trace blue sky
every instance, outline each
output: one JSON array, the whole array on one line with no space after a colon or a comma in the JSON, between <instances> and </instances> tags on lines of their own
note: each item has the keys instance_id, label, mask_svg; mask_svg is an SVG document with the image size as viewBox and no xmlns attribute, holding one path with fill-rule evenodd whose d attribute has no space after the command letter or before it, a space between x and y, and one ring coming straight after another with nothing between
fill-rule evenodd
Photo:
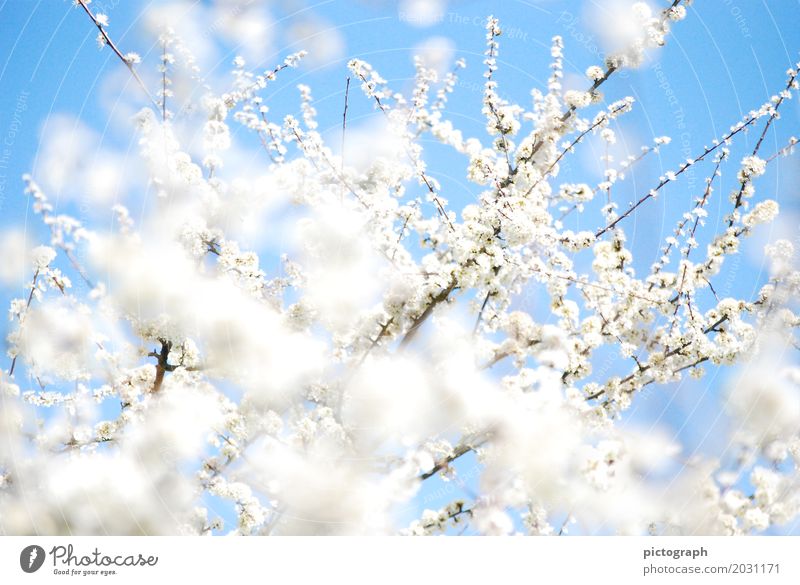
<instances>
[{"instance_id":1,"label":"blue sky","mask_svg":"<svg viewBox=\"0 0 800 585\"><path fill-rule=\"evenodd\" d=\"M481 106L485 17L492 12L504 26L497 78L501 97L528 105L531 87L543 87L548 74L550 37L564 37L566 74L577 79L588 65L600 64L604 47L593 27L593 13L603 2L548 1L451 1L435 24L419 27L397 2L331 0L327 2L274 2L271 47L258 68L270 68L288 53L304 48L303 40L288 34L294 23L312 17L323 29L334 28L344 42L338 55L318 55L313 64L282 75L264 94L274 112L297 113L297 82L312 86L323 129L335 137L340 125L347 60L356 57L370 61L397 90L407 89L413 74L412 56L415 47L433 37L451 39L457 57L465 57L468 66L450 102L449 115L466 133L483 136ZM638 101L634 113L620 122L632 152L658 135L672 135L673 142L635 171L623 187L625 197L638 198L655 184L658 176L688 156L695 156L716 137L783 86L786 69L800 58L800 2L793 0L772 1L696 1L685 21L676 25L666 47L639 69L621 73L603 88L609 101L631 94ZM131 137L108 123L108 103L114 103L102 81L110 75L124 74L124 68L109 50L97 50L96 31L83 13L64 0L0 0L0 229L25 225L31 234L43 235L22 194L21 176L35 167L41 127L55 114L69 113L100 133L103 143L124 151L131 147ZM647 391L627 419L638 426L666 425L691 449L710 454L719 452L724 418L718 417L719 395L730 375L711 371L705 380ZM702 167L649 204L626 227L634 249L646 250L637 266L647 268L657 256L657 245L702 186L708 167ZM137 51L143 55L142 71L155 69L157 48L142 26L147 12L165 2L97 0L91 6L110 15L110 32L124 51ZM758 250L773 234L759 234L722 277L726 295L752 297L766 278ZM796 157L776 163L758 185L763 194L779 200L796 239L799 170ZM432 147L427 158L456 208L473 199L478 190L461 179L466 161ZM771 155L792 135L800 133L798 100L787 103L778 127L768 135L763 152ZM207 61L207 75L220 78L227 69L238 48L221 44ZM353 126L376 114L354 85L350 98ZM574 159L582 164L565 168L565 178L581 172L599 177L598 169L591 166L592 142ZM434 495L441 486L432 481L422 497L430 508L445 504ZM17 286L0 290L0 304L21 293L22 278ZM730 167L718 193L726 194L734 181L735 169ZM146 101L132 81L126 85L127 99ZM738 142L734 154L752 148L753 132ZM574 227L597 228L598 217L590 215ZM712 219L727 212L727 208L711 206ZM138 195L120 193L133 209ZM110 217L104 210L92 211L99 222ZM190 2L188 6L201 11L209 2ZM521 307L534 304L533 296L520 299ZM75 213L75 204L65 202L62 208Z\"/></svg>"}]
</instances>

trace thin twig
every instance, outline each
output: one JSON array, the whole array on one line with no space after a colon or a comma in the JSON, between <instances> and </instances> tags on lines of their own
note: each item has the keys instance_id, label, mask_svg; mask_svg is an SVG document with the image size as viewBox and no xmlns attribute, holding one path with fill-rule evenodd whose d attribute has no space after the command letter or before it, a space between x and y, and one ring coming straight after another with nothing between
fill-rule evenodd
<instances>
[{"instance_id":1,"label":"thin twig","mask_svg":"<svg viewBox=\"0 0 800 585\"><path fill-rule=\"evenodd\" d=\"M588 128L582 132L565 148L559 154L543 173L525 192L524 197L527 197L542 181L548 177L555 167L563 158L567 154L589 134L599 126L608 120L608 118L601 118L596 121ZM607 115L612 116L618 113L629 105L625 103L610 111Z\"/></svg>"},{"instance_id":2,"label":"thin twig","mask_svg":"<svg viewBox=\"0 0 800 585\"><path fill-rule=\"evenodd\" d=\"M648 200L656 195L659 190L669 183L677 179L677 177L696 164L704 159L710 154L728 142L732 137L741 132L756 121L759 117L757 114L752 116L727 134L712 147L706 147L703 152L690 163L686 162L681 165L672 178L665 176L654 189L651 190L634 204L629 207L624 213L607 225L596 232L595 237L598 238L610 230L614 229L616 225L627 217L640 206Z\"/></svg>"},{"instance_id":3,"label":"thin twig","mask_svg":"<svg viewBox=\"0 0 800 585\"><path fill-rule=\"evenodd\" d=\"M163 383L165 374L168 370L168 357L172 347L172 342L164 339L158 339L161 344L161 350L157 353L152 353L149 355L157 357L156 372L156 377L151 392L155 394L159 391Z\"/></svg>"},{"instance_id":4,"label":"thin twig","mask_svg":"<svg viewBox=\"0 0 800 585\"><path fill-rule=\"evenodd\" d=\"M437 461L433 467L428 471L420 474L419 479L423 481L448 468L451 463L464 455L477 449L483 445L488 441L488 437L485 437L474 443L469 443L465 442L455 447L452 454Z\"/></svg>"},{"instance_id":5,"label":"thin twig","mask_svg":"<svg viewBox=\"0 0 800 585\"><path fill-rule=\"evenodd\" d=\"M676 348L663 352L659 361L663 361L681 352L694 343L690 341L682 344ZM618 382L621 385L626 384L635 378L637 374L641 374L652 368L652 363L638 366L638 371L627 376ZM706 334L714 330L720 325L728 320L728 316L723 316L713 324L703 330L703 333ZM605 389L599 389L598 391L586 397L586 401L595 399L605 394ZM633 387L628 393L635 391Z\"/></svg>"},{"instance_id":6,"label":"thin twig","mask_svg":"<svg viewBox=\"0 0 800 585\"><path fill-rule=\"evenodd\" d=\"M82 7L84 11L98 29L105 42L126 66L140 87L157 110L159 109L159 104L153 97L131 63L121 52L107 33L102 24L98 21L96 17L88 7L85 0L77 0L78 4Z\"/></svg>"},{"instance_id":7,"label":"thin twig","mask_svg":"<svg viewBox=\"0 0 800 585\"><path fill-rule=\"evenodd\" d=\"M347 120L348 104L349 98L350 78L349 75L346 79L346 86L344 100L344 104L342 120L341 152L341 173L344 174L345 147L345 143Z\"/></svg>"},{"instance_id":8,"label":"thin twig","mask_svg":"<svg viewBox=\"0 0 800 585\"><path fill-rule=\"evenodd\" d=\"M702 198L695 203L694 209L703 208L706 204L710 196L713 189L713 179L718 175L721 163L728 157L724 154L728 151L723 151L723 155L718 158L713 171L707 180L705 189ZM681 220L675 231L676 236L680 234L685 226L690 220L690 216ZM696 215L694 223L691 230L690 239L694 238L697 228L699 224L700 216ZM667 256L671 251L673 247L673 243L669 242L662 252L662 256ZM659 273L664 264L659 264L658 269L653 271L651 277ZM654 288L655 283L651 282L648 289L648 293ZM686 258L688 258L691 249L687 247Z\"/></svg>"},{"instance_id":9,"label":"thin twig","mask_svg":"<svg viewBox=\"0 0 800 585\"><path fill-rule=\"evenodd\" d=\"M442 203L431 182L417 160L412 153L407 144L404 144L404 150L411 163L414 165L417 175L429 191L439 214L447 223L452 232L455 228L446 212ZM378 107L385 116L389 118L389 110L376 93L373 97ZM357 75L361 81L368 84L368 80L362 75Z\"/></svg>"},{"instance_id":10,"label":"thin twig","mask_svg":"<svg viewBox=\"0 0 800 585\"><path fill-rule=\"evenodd\" d=\"M774 120L778 118L778 110L786 98L784 97L791 94L781 92L772 112L764 126L760 135L752 152L752 157L757 155L769 129ZM753 180L747 175L741 183L740 188L737 194L733 211L728 222L728 228L732 227L735 219L735 212L742 206L745 187ZM789 92L795 81L797 74L793 68L793 72L789 77L784 92Z\"/></svg>"},{"instance_id":11,"label":"thin twig","mask_svg":"<svg viewBox=\"0 0 800 585\"><path fill-rule=\"evenodd\" d=\"M33 298L36 287L37 281L39 274L39 269L37 269L34 274L31 285L31 289L26 303L26 312L30 308ZM13 376L14 371L17 359L17 355L16 353L12 359L8 374L9 377Z\"/></svg>"},{"instance_id":12,"label":"thin twig","mask_svg":"<svg viewBox=\"0 0 800 585\"><path fill-rule=\"evenodd\" d=\"M422 313L416 317L399 344L399 348L402 350L413 340L421 325L425 322L432 312L435 307L441 303L447 300L450 294L456 287L456 282L454 279L448 286L432 298Z\"/></svg>"},{"instance_id":13,"label":"thin twig","mask_svg":"<svg viewBox=\"0 0 800 585\"><path fill-rule=\"evenodd\" d=\"M482 320L483 314L486 307L492 294L491 292L487 292L486 296L482 304L480 309L472 332L473 336L477 334L480 324Z\"/></svg>"},{"instance_id":14,"label":"thin twig","mask_svg":"<svg viewBox=\"0 0 800 585\"><path fill-rule=\"evenodd\" d=\"M166 122L167 116L166 106L167 94L167 79L166 75L167 71L167 59L166 52L167 42L165 38L162 45L162 99L161 104L162 122Z\"/></svg>"}]
</instances>

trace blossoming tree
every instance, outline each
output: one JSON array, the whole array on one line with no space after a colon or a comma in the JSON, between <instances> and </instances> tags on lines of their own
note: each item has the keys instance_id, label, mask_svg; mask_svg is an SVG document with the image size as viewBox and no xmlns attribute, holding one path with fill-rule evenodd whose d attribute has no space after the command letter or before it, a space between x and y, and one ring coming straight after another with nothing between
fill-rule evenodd
<instances>
[{"instance_id":1,"label":"blossoming tree","mask_svg":"<svg viewBox=\"0 0 800 585\"><path fill-rule=\"evenodd\" d=\"M135 118L140 165L129 170L153 204L135 220L123 205L114 206L114 230L102 230L59 212L33 177L26 177L26 194L51 237L30 251L32 270L26 295L11 302L8 362L0 376L0 529L4 533L237 534L450 533L456 524L484 534L562 534L573 521L582 532L735 534L762 531L800 515L800 370L779 357L796 344L799 273L793 268L794 246L784 239L766 247L770 270L755 298L719 298L714 281L745 239L778 216L778 203L756 195L758 178L797 143L769 153L764 139L798 89L795 68L770 101L755 108L702 150L659 178L630 205L614 197L632 167L670 142L661 136L621 163L606 157L604 181L560 180L563 168L592 136L613 145L616 121L638 106L632 98L606 103L600 89L667 42L670 28L686 17L688 1L676 0L658 13L636 3L637 33L628 46L586 70L585 90L563 89L563 39L553 37L547 87L533 87L527 106L501 99L496 78L502 23L487 20L482 103L486 136L464 136L447 112L464 61L444 76L417 59L415 85L406 95L392 88L368 62L350 61L347 100L368 99L382 120L380 153L361 165L348 161L346 101L340 150L325 142L309 86L300 86L301 116L275 114L262 91L305 56L298 52L267 72L255 73L236 57L231 88L219 94L203 88L190 52L174 32L164 30L157 92L139 71L139 55L122 52L108 33L108 17L92 10L89 0L74 1L140 86L143 106ZM618 421L645 390L753 358L762 364L725 395L730 414L740 423L730 441L740 455L732 466L684 455L672 439L630 430ZM668 205L690 204L659 247L658 260L647 270L634 270L625 226L691 168L707 177L700 189ZM456 207L426 161L423 138L457 152L480 196ZM246 250L235 237L239 223L269 216L259 227L286 243L275 270L274 249ZM240 177L231 172L231 124L250 134L259 171ZM421 489L442 480L460 487L433 511L420 504ZM180 71L198 84L193 104L174 108L171 80ZM718 178L729 169L736 178L732 193L716 194ZM708 206L721 197L728 210L721 221L709 222ZM593 229L569 230L570 220L582 214L600 222ZM533 289L540 311L520 310L518 297ZM598 355L614 355L616 373L594 367ZM743 155L732 155L745 132L758 138ZM281 206L282 222L261 212Z\"/></svg>"}]
</instances>

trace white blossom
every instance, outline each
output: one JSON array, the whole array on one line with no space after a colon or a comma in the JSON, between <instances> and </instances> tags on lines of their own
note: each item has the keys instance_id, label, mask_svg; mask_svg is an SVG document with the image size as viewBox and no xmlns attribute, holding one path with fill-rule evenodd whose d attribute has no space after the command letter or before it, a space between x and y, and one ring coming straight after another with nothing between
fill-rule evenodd
<instances>
[{"instance_id":1,"label":"white blossom","mask_svg":"<svg viewBox=\"0 0 800 585\"><path fill-rule=\"evenodd\" d=\"M738 177L741 182L755 178L764 174L766 170L766 161L754 155L742 158L741 167Z\"/></svg>"},{"instance_id":2,"label":"white blossom","mask_svg":"<svg viewBox=\"0 0 800 585\"><path fill-rule=\"evenodd\" d=\"M45 270L52 263L56 256L55 250L48 246L37 246L31 251L31 255L34 266L39 270Z\"/></svg>"},{"instance_id":3,"label":"white blossom","mask_svg":"<svg viewBox=\"0 0 800 585\"><path fill-rule=\"evenodd\" d=\"M591 103L591 93L573 90L568 90L564 95L564 100L568 106L576 108L583 108L587 106Z\"/></svg>"}]
</instances>

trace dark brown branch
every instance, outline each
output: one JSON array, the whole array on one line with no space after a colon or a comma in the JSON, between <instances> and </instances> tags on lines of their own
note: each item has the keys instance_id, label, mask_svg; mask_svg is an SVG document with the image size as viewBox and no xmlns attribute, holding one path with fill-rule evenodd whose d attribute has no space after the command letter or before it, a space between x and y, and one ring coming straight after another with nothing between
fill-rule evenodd
<instances>
[{"instance_id":1,"label":"dark brown branch","mask_svg":"<svg viewBox=\"0 0 800 585\"><path fill-rule=\"evenodd\" d=\"M459 501L455 503L456 505L456 509L448 514L445 520L445 522L452 520L454 524L458 524L461 516L465 515L472 516L473 514L473 508L463 508L463 502ZM437 521L432 521L427 523L422 524L422 527L427 530L434 528L440 523Z\"/></svg>"},{"instance_id":2,"label":"dark brown branch","mask_svg":"<svg viewBox=\"0 0 800 585\"><path fill-rule=\"evenodd\" d=\"M433 468L427 472L423 473L419 476L419 480L425 480L448 468L451 463L462 456L474 450L478 445L474 447L471 445L463 444L458 446L457 446L452 454L436 462Z\"/></svg>"},{"instance_id":3,"label":"dark brown branch","mask_svg":"<svg viewBox=\"0 0 800 585\"><path fill-rule=\"evenodd\" d=\"M159 353L154 352L148 355L157 357L156 372L156 376L151 393L158 393L163 383L164 377L166 372L169 371L168 357L172 347L172 342L163 339L159 339L161 346Z\"/></svg>"}]
</instances>

